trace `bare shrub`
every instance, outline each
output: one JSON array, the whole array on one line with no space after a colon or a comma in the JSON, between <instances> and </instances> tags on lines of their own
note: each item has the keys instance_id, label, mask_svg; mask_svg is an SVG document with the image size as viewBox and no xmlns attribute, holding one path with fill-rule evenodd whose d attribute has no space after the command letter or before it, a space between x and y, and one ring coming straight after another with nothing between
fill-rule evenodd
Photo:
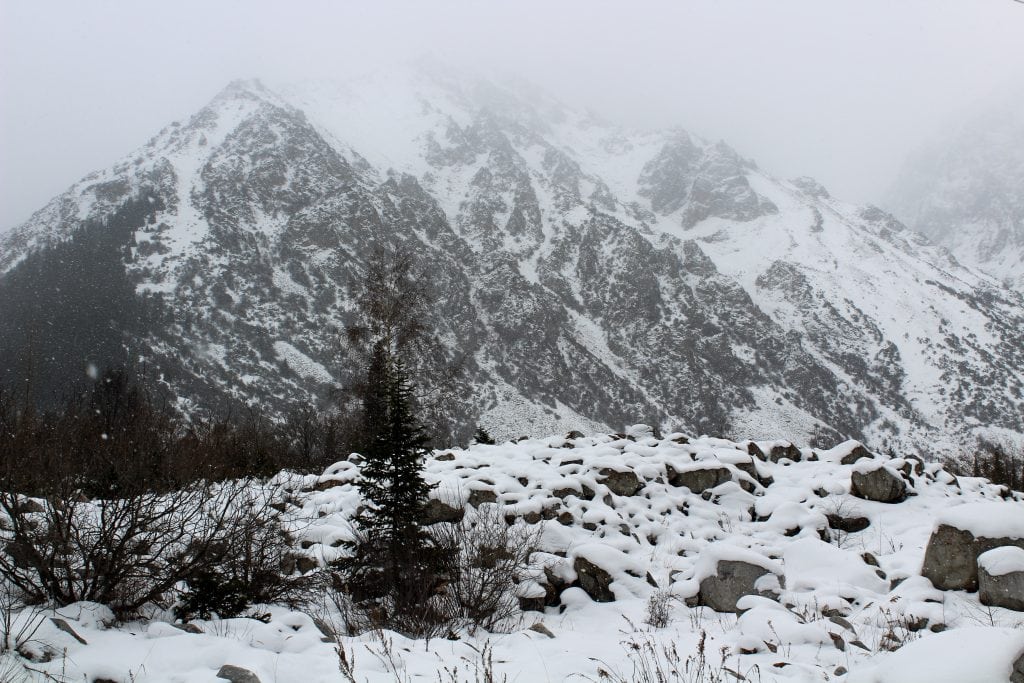
<instances>
[{"instance_id":1,"label":"bare shrub","mask_svg":"<svg viewBox=\"0 0 1024 683\"><path fill-rule=\"evenodd\" d=\"M106 500L90 500L70 486L60 487L45 499L30 499L8 490L0 490L0 576L21 592L29 602L65 604L86 600L106 604L119 613L130 613L147 603L165 603L178 583L206 574L227 575L245 581L250 599L272 600L284 597L296 586L280 574L279 557L291 546L281 530L277 511L270 507L272 496L253 482L245 480L218 484L195 484L167 493L147 492Z\"/></svg>"},{"instance_id":2,"label":"bare shrub","mask_svg":"<svg viewBox=\"0 0 1024 683\"><path fill-rule=\"evenodd\" d=\"M667 627L671 621L671 605L673 598L671 592L665 589L657 589L649 595L646 607L645 623L653 627L658 629Z\"/></svg>"},{"instance_id":3,"label":"bare shrub","mask_svg":"<svg viewBox=\"0 0 1024 683\"><path fill-rule=\"evenodd\" d=\"M499 505L487 504L475 510L470 507L461 522L436 524L430 530L448 558L445 572L448 578L444 596L449 620L452 624L479 627L492 631L519 612L518 600L515 593L516 585L524 578L543 533L542 524L529 525L521 521L511 525L506 522L504 510Z\"/></svg>"}]
</instances>

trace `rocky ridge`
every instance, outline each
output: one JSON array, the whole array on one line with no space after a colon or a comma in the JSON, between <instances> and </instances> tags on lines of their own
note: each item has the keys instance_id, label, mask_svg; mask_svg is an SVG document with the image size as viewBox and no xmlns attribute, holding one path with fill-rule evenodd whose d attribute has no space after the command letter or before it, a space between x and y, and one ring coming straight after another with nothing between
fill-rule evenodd
<instances>
[{"instance_id":1,"label":"rocky ridge","mask_svg":"<svg viewBox=\"0 0 1024 683\"><path fill-rule=\"evenodd\" d=\"M464 429L478 423L503 436L571 428L602 429L640 419L671 429L822 440L856 437L876 447L923 444L942 453L957 450L981 433L1024 434L1024 305L1019 295L964 267L880 210L843 204L812 180L777 181L722 143L705 142L683 131L634 132L599 123L552 102L488 84L420 73L394 74L340 87L314 83L273 92L256 82L235 82L187 122L171 125L124 161L79 182L5 237L0 249L3 348L9 353L26 341L44 274L90 250L94 234L121 235L105 250L146 305L131 324L110 324L106 313L71 325L66 311L132 305L127 287L112 296L101 283L71 295L66 287L52 295L55 334L96 341L93 346L48 353L68 370L111 362L111 348L123 347L162 373L186 409L258 404L275 411L320 400L351 379L355 368L342 331L353 316L353 296L375 246L403 246L419 254L441 296L429 322L444 343L442 356L424 360L427 375L454 363L464 368L452 407Z\"/></svg>"}]
</instances>

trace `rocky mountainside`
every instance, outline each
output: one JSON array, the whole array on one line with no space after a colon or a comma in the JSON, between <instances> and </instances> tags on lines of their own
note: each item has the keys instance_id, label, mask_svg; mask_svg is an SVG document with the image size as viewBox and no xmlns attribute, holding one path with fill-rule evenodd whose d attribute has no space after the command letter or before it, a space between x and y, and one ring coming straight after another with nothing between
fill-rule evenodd
<instances>
[{"instance_id":1,"label":"rocky mountainside","mask_svg":"<svg viewBox=\"0 0 1024 683\"><path fill-rule=\"evenodd\" d=\"M1024 292L1024 119L1021 115L1024 98L1022 93L1018 102L991 109L943 139L938 140L912 158L891 192L888 205L911 226L947 248L962 262L1000 279Z\"/></svg>"},{"instance_id":2,"label":"rocky mountainside","mask_svg":"<svg viewBox=\"0 0 1024 683\"><path fill-rule=\"evenodd\" d=\"M610 126L568 110L541 94L419 70L391 73L344 85L312 83L271 91L256 82L234 82L187 122L173 124L118 164L81 180L2 239L0 252L0 365L10 373L25 366L25 347L37 375L52 367L73 372L132 356L163 375L185 409L257 402L274 410L321 400L353 377L353 355L343 332L353 315L353 299L375 245L402 246L418 254L440 296L431 318L445 349L426 369L462 365L454 410L463 425L483 424L498 436L615 427L641 419L668 428L769 439L784 434L807 442L854 436L876 447L929 443L929 450L954 450L983 430L1011 436L1024 434L1024 299L958 262L878 208L846 205L810 179L776 180L726 145L702 140L681 130L638 132Z\"/></svg>"}]
</instances>

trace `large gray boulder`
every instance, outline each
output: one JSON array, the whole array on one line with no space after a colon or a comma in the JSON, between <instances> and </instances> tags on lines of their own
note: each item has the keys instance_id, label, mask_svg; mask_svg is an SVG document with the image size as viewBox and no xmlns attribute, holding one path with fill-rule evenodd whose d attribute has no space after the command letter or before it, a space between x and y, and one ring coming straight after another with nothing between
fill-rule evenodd
<instances>
[{"instance_id":1,"label":"large gray boulder","mask_svg":"<svg viewBox=\"0 0 1024 683\"><path fill-rule=\"evenodd\" d=\"M610 587L612 580L610 573L583 557L577 557L574 562L574 569L577 575L580 587L596 602L611 602L615 600L615 596Z\"/></svg>"},{"instance_id":2,"label":"large gray boulder","mask_svg":"<svg viewBox=\"0 0 1024 683\"><path fill-rule=\"evenodd\" d=\"M604 478L602 481L614 495L624 496L631 496L641 489L643 484L636 474L631 471L620 471L606 467L599 472Z\"/></svg>"},{"instance_id":3,"label":"large gray boulder","mask_svg":"<svg viewBox=\"0 0 1024 683\"><path fill-rule=\"evenodd\" d=\"M463 519L465 512L463 508L451 506L440 500L431 498L427 502L423 510L423 524L430 525L446 522L454 523L459 522Z\"/></svg>"},{"instance_id":4,"label":"large gray boulder","mask_svg":"<svg viewBox=\"0 0 1024 683\"><path fill-rule=\"evenodd\" d=\"M851 494L862 499L886 503L897 503L906 499L907 489L906 483L898 473L884 466L880 465L874 468L854 471L851 477Z\"/></svg>"},{"instance_id":5,"label":"large gray boulder","mask_svg":"<svg viewBox=\"0 0 1024 683\"><path fill-rule=\"evenodd\" d=\"M679 472L670 466L666 467L669 485L688 488L692 493L700 493L714 488L732 479L732 472L728 467L717 465L719 466L706 466L690 467Z\"/></svg>"},{"instance_id":6,"label":"large gray boulder","mask_svg":"<svg viewBox=\"0 0 1024 683\"><path fill-rule=\"evenodd\" d=\"M980 602L985 605L1002 607L1013 610L1024 612L1024 549L1016 546L1002 546L983 553L978 557L978 578Z\"/></svg>"},{"instance_id":7,"label":"large gray boulder","mask_svg":"<svg viewBox=\"0 0 1024 683\"><path fill-rule=\"evenodd\" d=\"M941 516L929 540L922 567L921 574L930 580L935 587L944 590L964 590L972 592L978 590L978 557L987 551L1004 546L1024 547L1024 506L1010 502L961 505L948 511Z\"/></svg>"},{"instance_id":8,"label":"large gray boulder","mask_svg":"<svg viewBox=\"0 0 1024 683\"><path fill-rule=\"evenodd\" d=\"M716 565L715 573L700 580L698 598L700 604L719 612L737 613L737 602L742 596L763 594L755 586L760 579L771 572L768 568L749 562L734 560L719 560Z\"/></svg>"},{"instance_id":9,"label":"large gray boulder","mask_svg":"<svg viewBox=\"0 0 1024 683\"><path fill-rule=\"evenodd\" d=\"M229 681L231 683L261 683L259 678L254 673L247 669L233 665L225 664L217 672L216 677L222 679Z\"/></svg>"}]
</instances>

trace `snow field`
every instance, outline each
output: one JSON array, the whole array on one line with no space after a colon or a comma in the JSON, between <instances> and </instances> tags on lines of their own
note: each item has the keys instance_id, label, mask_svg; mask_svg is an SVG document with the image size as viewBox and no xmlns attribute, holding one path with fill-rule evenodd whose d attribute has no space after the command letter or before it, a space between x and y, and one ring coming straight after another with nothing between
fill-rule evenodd
<instances>
[{"instance_id":1,"label":"snow field","mask_svg":"<svg viewBox=\"0 0 1024 683\"><path fill-rule=\"evenodd\" d=\"M983 506L987 523L1013 524L1021 503L1001 500L999 488L981 479L953 478L937 464L925 463L918 474L897 457L885 465L903 473L911 495L901 504L885 504L851 497L849 480L855 468L883 462L879 455L842 465L858 444L849 442L830 450L794 449L785 442L737 442L676 434L659 439L639 425L627 434L548 438L435 452L426 464L427 478L438 485L433 495L452 505L498 506L508 522L544 524L536 566L517 590L521 597L539 596L548 572L573 585L576 559L583 558L609 573L615 602L597 603L577 584L562 591L559 605L524 614L503 633L462 633L459 641L411 641L391 632L342 638L360 681L433 680L446 668L459 668L456 680L475 680L470 672L485 644L492 649L496 671L518 681L563 681L582 674L596 680L599 667L628 674L636 662L638 644L674 647L683 660L694 654L703 631L709 658L758 681L854 681L865 683L1007 681L1014 648L1024 651L1024 614L979 605L976 594L939 592L919 574L925 545L937 520L976 515ZM144 681L212 681L223 663L245 667L265 681L341 681L333 644L326 643L309 616L272 606L259 609L272 615L267 625L250 619L197 621L201 634L187 633L167 623L171 615L156 610L148 622L107 627L95 608L58 610L88 646L45 623L37 638L67 655L40 667L81 677ZM332 466L322 476L293 479L289 495L298 551L321 563L342 555L341 542L351 537L350 519L359 503L357 457ZM692 606L700 584L722 560L740 560L770 570L757 586L771 589L779 598L748 595L739 601L740 616ZM675 475L723 467L728 478L703 492L672 484ZM656 590L670 594L670 624L661 630L643 624L647 601ZM829 527L838 518L866 518L868 526L857 533ZM541 621L555 638L526 628Z\"/></svg>"}]
</instances>

